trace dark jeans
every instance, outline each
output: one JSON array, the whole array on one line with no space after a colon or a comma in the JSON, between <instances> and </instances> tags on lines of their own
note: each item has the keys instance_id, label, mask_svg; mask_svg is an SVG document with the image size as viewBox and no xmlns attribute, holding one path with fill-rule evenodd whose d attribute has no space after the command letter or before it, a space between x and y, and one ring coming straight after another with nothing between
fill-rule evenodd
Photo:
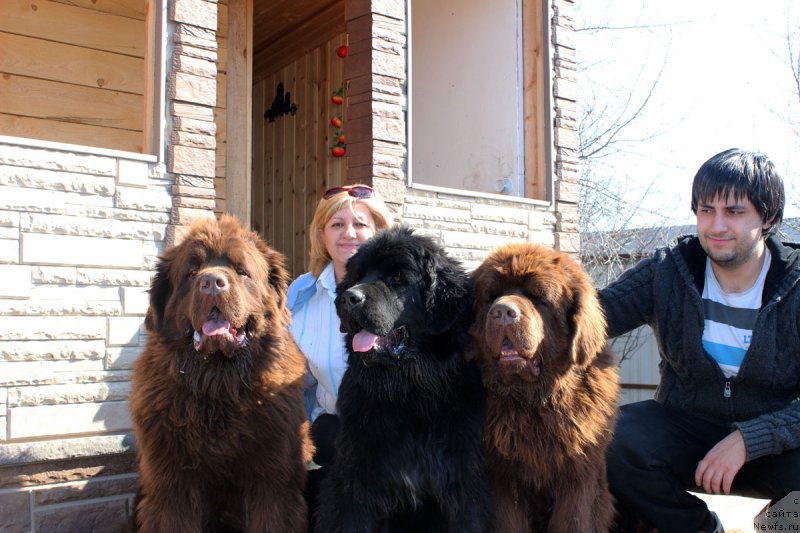
<instances>
[{"instance_id":1,"label":"dark jeans","mask_svg":"<svg viewBox=\"0 0 800 533\"><path fill-rule=\"evenodd\" d=\"M630 513L658 528L660 533L711 531L713 522L705 502L686 491L703 491L694 483L694 476L698 463L710 449L731 432L728 426L711 422L681 410L665 406L651 400L626 405L621 408L613 442L608 450L607 459L609 484L621 514ZM800 490L800 449L781 454L765 456L746 463L734 479L730 493L742 496L772 499L780 499L793 490Z\"/></svg>"}]
</instances>

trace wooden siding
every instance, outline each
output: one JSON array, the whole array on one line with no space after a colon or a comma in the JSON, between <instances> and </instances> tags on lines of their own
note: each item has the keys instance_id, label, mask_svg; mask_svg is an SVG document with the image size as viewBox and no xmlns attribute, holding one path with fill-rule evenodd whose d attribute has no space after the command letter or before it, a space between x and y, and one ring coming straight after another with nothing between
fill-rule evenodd
<instances>
[{"instance_id":1,"label":"wooden siding","mask_svg":"<svg viewBox=\"0 0 800 533\"><path fill-rule=\"evenodd\" d=\"M331 116L341 116L345 123L341 131L346 131L345 105L332 104L331 95L343 85L344 61L336 55L336 49L345 42L345 34L340 34L286 66L270 74L263 75L253 88L253 184L252 228L261 233L270 244L286 255L288 269L295 276L306 271L308 247L307 230L315 207L323 191L329 187L342 184L345 180L346 158L334 158L331 153L335 133L340 130L330 125ZM271 122L264 118L264 112L271 107L280 81L291 95L291 101L299 106L295 115L284 115Z\"/></svg>"},{"instance_id":2,"label":"wooden siding","mask_svg":"<svg viewBox=\"0 0 800 533\"><path fill-rule=\"evenodd\" d=\"M142 152L145 109L144 84L146 40L145 0L3 0L3 14L0 18L0 126L0 134L138 152Z\"/></svg>"}]
</instances>

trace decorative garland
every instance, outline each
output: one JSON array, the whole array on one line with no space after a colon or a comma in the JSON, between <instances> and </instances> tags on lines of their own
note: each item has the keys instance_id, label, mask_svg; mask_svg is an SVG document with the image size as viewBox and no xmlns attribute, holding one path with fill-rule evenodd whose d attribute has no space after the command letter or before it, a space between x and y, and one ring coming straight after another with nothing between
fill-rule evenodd
<instances>
[{"instance_id":1,"label":"decorative garland","mask_svg":"<svg viewBox=\"0 0 800 533\"><path fill-rule=\"evenodd\" d=\"M335 143L331 147L331 155L338 158L344 156L346 152L345 136L343 130L342 111L331 118L330 123L336 130L334 134ZM331 102L336 105L343 105L346 96L344 83L331 95ZM348 50L347 45L340 45L336 51L336 55L342 59L347 56Z\"/></svg>"}]
</instances>

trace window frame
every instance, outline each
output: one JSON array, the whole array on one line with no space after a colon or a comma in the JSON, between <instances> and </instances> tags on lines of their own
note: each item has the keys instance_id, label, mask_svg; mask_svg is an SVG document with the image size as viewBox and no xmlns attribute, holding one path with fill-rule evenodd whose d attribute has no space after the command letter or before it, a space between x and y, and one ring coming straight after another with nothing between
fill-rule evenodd
<instances>
[{"instance_id":1,"label":"window frame","mask_svg":"<svg viewBox=\"0 0 800 533\"><path fill-rule=\"evenodd\" d=\"M0 132L0 142L13 145L89 154L158 163L166 161L165 149L166 127L166 81L167 75L166 60L167 54L168 0L142 0L145 8L145 17L144 21L145 35L144 78L143 101L141 110L142 116L142 152L122 149L101 147L89 144L82 144L66 141L48 140Z\"/></svg>"},{"instance_id":2,"label":"window frame","mask_svg":"<svg viewBox=\"0 0 800 533\"><path fill-rule=\"evenodd\" d=\"M516 0L518 71L523 73L522 79L518 76L517 128L519 133L516 140L518 146L516 172L522 194L506 195L449 187L413 181L413 77L412 73L413 53L412 25L414 0L407 0L407 89L406 130L408 162L407 167L407 186L412 189L465 196L520 202L529 204L551 206L554 202L553 141L554 137L552 115L553 104L552 75L554 71L550 42L552 33L549 22L552 16L549 0ZM528 16L534 23L528 24L522 21ZM532 112L526 119L526 113L530 108ZM528 32L524 28L534 28Z\"/></svg>"}]
</instances>

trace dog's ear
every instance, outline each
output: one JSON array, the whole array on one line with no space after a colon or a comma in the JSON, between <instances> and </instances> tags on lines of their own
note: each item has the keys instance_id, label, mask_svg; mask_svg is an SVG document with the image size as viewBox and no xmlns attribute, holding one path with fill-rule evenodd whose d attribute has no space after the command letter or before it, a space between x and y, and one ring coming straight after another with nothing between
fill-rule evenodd
<instances>
[{"instance_id":1,"label":"dog's ear","mask_svg":"<svg viewBox=\"0 0 800 533\"><path fill-rule=\"evenodd\" d=\"M423 262L428 289L425 299L426 310L430 318L429 329L435 334L443 333L452 327L455 322L471 309L473 292L470 280L459 264L439 251L426 249Z\"/></svg>"},{"instance_id":2,"label":"dog's ear","mask_svg":"<svg viewBox=\"0 0 800 533\"><path fill-rule=\"evenodd\" d=\"M493 300L490 297L490 291L493 290L494 280L498 276L502 277L507 274L507 269L503 269L502 267L488 261L484 261L469 274L470 281L474 291L474 296L472 304L474 312L477 314Z\"/></svg>"},{"instance_id":3,"label":"dog's ear","mask_svg":"<svg viewBox=\"0 0 800 533\"><path fill-rule=\"evenodd\" d=\"M172 261L171 257L165 255L160 258L158 265L149 290L149 306L146 315L144 324L146 329L151 332L156 332L162 329L166 306L172 291L172 286L169 276L169 272Z\"/></svg>"},{"instance_id":4,"label":"dog's ear","mask_svg":"<svg viewBox=\"0 0 800 533\"><path fill-rule=\"evenodd\" d=\"M583 366L589 364L592 360L603 348L606 342L606 321L594 289L588 281L581 279L575 283L569 316L570 336L570 352L572 360L576 365Z\"/></svg>"},{"instance_id":5,"label":"dog's ear","mask_svg":"<svg viewBox=\"0 0 800 533\"><path fill-rule=\"evenodd\" d=\"M266 259L269 267L268 276L268 283L274 294L276 304L279 310L281 323L286 326L291 322L291 316L286 304L286 297L290 280L290 276L285 266L285 256L279 252L269 247L262 241L258 238L257 247Z\"/></svg>"}]
</instances>

